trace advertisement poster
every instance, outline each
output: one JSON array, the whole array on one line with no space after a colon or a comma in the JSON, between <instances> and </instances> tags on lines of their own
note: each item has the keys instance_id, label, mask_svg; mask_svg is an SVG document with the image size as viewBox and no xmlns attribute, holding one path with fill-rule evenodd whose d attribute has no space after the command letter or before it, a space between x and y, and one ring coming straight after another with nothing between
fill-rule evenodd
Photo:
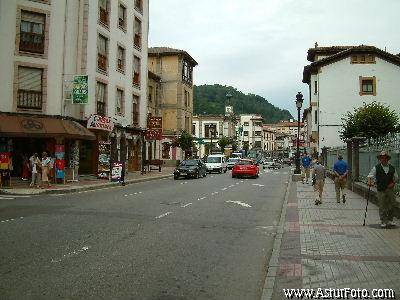
<instances>
[{"instance_id":1,"label":"advertisement poster","mask_svg":"<svg viewBox=\"0 0 400 300\"><path fill-rule=\"evenodd\" d=\"M74 76L73 84L72 99L72 103L75 104L87 104L88 102L88 76L86 75L78 75Z\"/></svg>"},{"instance_id":2,"label":"advertisement poster","mask_svg":"<svg viewBox=\"0 0 400 300\"><path fill-rule=\"evenodd\" d=\"M109 132L113 131L114 125L114 123L110 117L103 116L97 115L91 115L87 122L87 128L90 129L102 130L109 131Z\"/></svg>"},{"instance_id":3,"label":"advertisement poster","mask_svg":"<svg viewBox=\"0 0 400 300\"><path fill-rule=\"evenodd\" d=\"M65 175L65 146L63 145L55 145L55 175L56 179L64 179Z\"/></svg>"},{"instance_id":4,"label":"advertisement poster","mask_svg":"<svg viewBox=\"0 0 400 300\"><path fill-rule=\"evenodd\" d=\"M11 156L9 152L0 152L0 170L8 170L10 166L10 158Z\"/></svg>"},{"instance_id":5,"label":"advertisement poster","mask_svg":"<svg viewBox=\"0 0 400 300\"><path fill-rule=\"evenodd\" d=\"M111 144L110 142L100 141L99 144L99 148L98 169L98 178L107 179L109 179L110 173L110 160L111 148Z\"/></svg>"},{"instance_id":6,"label":"advertisement poster","mask_svg":"<svg viewBox=\"0 0 400 300\"><path fill-rule=\"evenodd\" d=\"M113 162L111 173L111 181L116 182L120 181L121 180L123 168L122 169L123 164L120 162L115 162L114 164Z\"/></svg>"}]
</instances>

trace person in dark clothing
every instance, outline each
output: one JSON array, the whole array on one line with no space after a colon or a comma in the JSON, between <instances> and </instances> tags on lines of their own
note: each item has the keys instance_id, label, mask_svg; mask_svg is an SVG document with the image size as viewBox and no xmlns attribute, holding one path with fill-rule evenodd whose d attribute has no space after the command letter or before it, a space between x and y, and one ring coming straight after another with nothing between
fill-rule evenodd
<instances>
[{"instance_id":1,"label":"person in dark clothing","mask_svg":"<svg viewBox=\"0 0 400 300\"><path fill-rule=\"evenodd\" d=\"M382 151L377 157L379 159L380 163L373 167L371 171L368 176L368 185L371 186L375 183L377 188L377 195L379 206L379 213L381 221L381 227L385 228L388 226L395 225L393 222L394 209L396 205L396 197L394 192L394 188L395 184L398 180L398 176L396 171L393 165L388 162L391 157L386 151Z\"/></svg>"}]
</instances>

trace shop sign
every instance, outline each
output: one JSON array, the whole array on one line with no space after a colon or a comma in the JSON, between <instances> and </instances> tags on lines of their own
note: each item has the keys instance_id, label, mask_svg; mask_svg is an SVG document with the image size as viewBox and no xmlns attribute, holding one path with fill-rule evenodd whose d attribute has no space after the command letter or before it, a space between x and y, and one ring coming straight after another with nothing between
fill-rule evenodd
<instances>
[{"instance_id":1,"label":"shop sign","mask_svg":"<svg viewBox=\"0 0 400 300\"><path fill-rule=\"evenodd\" d=\"M155 129L149 130L151 129L147 130L146 129L145 135L145 139L148 140L161 140L162 138L162 130L160 129Z\"/></svg>"},{"instance_id":2,"label":"shop sign","mask_svg":"<svg viewBox=\"0 0 400 300\"><path fill-rule=\"evenodd\" d=\"M114 125L114 123L110 117L103 116L97 115L91 115L89 119L88 118L87 127L89 129L95 129L109 131L109 132L113 131Z\"/></svg>"},{"instance_id":3,"label":"shop sign","mask_svg":"<svg viewBox=\"0 0 400 300\"><path fill-rule=\"evenodd\" d=\"M73 104L87 104L88 102L88 75L75 75L74 78L73 82L72 101Z\"/></svg>"},{"instance_id":4,"label":"shop sign","mask_svg":"<svg viewBox=\"0 0 400 300\"><path fill-rule=\"evenodd\" d=\"M8 170L10 166L10 158L11 156L9 152L0 152L0 169L3 170Z\"/></svg>"},{"instance_id":5,"label":"shop sign","mask_svg":"<svg viewBox=\"0 0 400 300\"><path fill-rule=\"evenodd\" d=\"M155 117L149 116L147 121L148 129L152 130L154 129L158 129L162 130L162 117Z\"/></svg>"},{"instance_id":6,"label":"shop sign","mask_svg":"<svg viewBox=\"0 0 400 300\"><path fill-rule=\"evenodd\" d=\"M111 175L111 181L116 182L121 181L122 174L123 168L123 164L120 162L115 162L112 164Z\"/></svg>"}]
</instances>

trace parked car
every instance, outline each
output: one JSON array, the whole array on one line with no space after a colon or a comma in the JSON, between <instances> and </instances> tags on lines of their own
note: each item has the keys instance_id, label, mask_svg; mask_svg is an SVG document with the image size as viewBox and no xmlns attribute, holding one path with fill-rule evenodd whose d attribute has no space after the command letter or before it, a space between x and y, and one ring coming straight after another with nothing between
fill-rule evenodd
<instances>
[{"instance_id":1,"label":"parked car","mask_svg":"<svg viewBox=\"0 0 400 300\"><path fill-rule=\"evenodd\" d=\"M268 168L273 169L274 167L274 161L271 159L267 159L263 160L263 168Z\"/></svg>"},{"instance_id":2,"label":"parked car","mask_svg":"<svg viewBox=\"0 0 400 300\"><path fill-rule=\"evenodd\" d=\"M181 162L178 167L174 170L174 179L177 179L182 176L187 178L190 177L198 178L201 177L206 177L207 173L207 169L205 164L202 160L198 159L189 159Z\"/></svg>"},{"instance_id":3,"label":"parked car","mask_svg":"<svg viewBox=\"0 0 400 300\"><path fill-rule=\"evenodd\" d=\"M235 158L229 158L227 161L227 167L228 169L232 169L235 164L241 159L237 157L233 157Z\"/></svg>"},{"instance_id":4,"label":"parked car","mask_svg":"<svg viewBox=\"0 0 400 300\"><path fill-rule=\"evenodd\" d=\"M206 166L209 173L214 172L218 172L220 173L225 172L226 174L227 170L227 166L226 159L225 155L219 154L212 154L214 155L209 155L207 158Z\"/></svg>"},{"instance_id":5,"label":"parked car","mask_svg":"<svg viewBox=\"0 0 400 300\"><path fill-rule=\"evenodd\" d=\"M232 169L232 178L238 177L242 177L246 176L247 177L257 178L259 175L259 167L254 160L246 159L241 159L236 163Z\"/></svg>"}]
</instances>

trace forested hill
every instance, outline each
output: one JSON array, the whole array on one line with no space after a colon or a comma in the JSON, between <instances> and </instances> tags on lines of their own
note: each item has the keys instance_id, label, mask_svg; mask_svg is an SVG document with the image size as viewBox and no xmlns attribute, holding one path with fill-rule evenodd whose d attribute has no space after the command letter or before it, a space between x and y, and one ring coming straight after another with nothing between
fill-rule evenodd
<instances>
[{"instance_id":1,"label":"forested hill","mask_svg":"<svg viewBox=\"0 0 400 300\"><path fill-rule=\"evenodd\" d=\"M233 96L231 99L231 104L233 107L235 114L245 114L250 113L262 115L265 123L276 123L281 120L285 120L293 118L288 110L284 110L274 106L264 98L260 96L252 94L245 94L230 86L224 86L217 84L212 85L206 85L194 86L194 115L215 114L224 114L224 108L227 100L225 95L229 93Z\"/></svg>"}]
</instances>

